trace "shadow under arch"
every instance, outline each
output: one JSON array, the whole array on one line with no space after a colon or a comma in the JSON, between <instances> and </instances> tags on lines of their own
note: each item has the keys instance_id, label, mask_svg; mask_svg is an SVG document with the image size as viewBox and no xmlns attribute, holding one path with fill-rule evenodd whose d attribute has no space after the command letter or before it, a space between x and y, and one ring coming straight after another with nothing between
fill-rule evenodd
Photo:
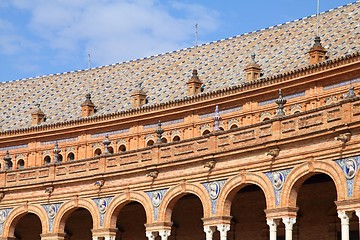
<instances>
[{"instance_id":1,"label":"shadow under arch","mask_svg":"<svg viewBox=\"0 0 360 240\"><path fill-rule=\"evenodd\" d=\"M93 229L97 229L99 227L100 223L100 215L96 204L93 200L89 199L90 200L82 199L77 199L75 200L69 201L62 204L57 212L54 220L53 229L53 233L64 233L65 229L66 220L75 210L79 208L83 208L89 211L89 212L92 217L93 225Z\"/></svg>"},{"instance_id":2,"label":"shadow under arch","mask_svg":"<svg viewBox=\"0 0 360 240\"><path fill-rule=\"evenodd\" d=\"M172 211L177 201L182 197L188 194L193 194L199 198L201 202L203 209L203 218L209 218L211 215L211 200L209 195L207 191L204 186L198 183L184 183L173 187L168 190L164 196L160 205L159 210L158 222L171 222Z\"/></svg>"},{"instance_id":3,"label":"shadow under arch","mask_svg":"<svg viewBox=\"0 0 360 240\"><path fill-rule=\"evenodd\" d=\"M263 191L266 201L267 210L275 207L275 195L272 184L266 175L262 173L258 173L246 172L246 173L230 178L224 185L221 191L217 202L216 211L216 215L221 216L230 216L231 207L232 201L237 192L245 186L253 184L259 187Z\"/></svg>"},{"instance_id":4,"label":"shadow under arch","mask_svg":"<svg viewBox=\"0 0 360 240\"><path fill-rule=\"evenodd\" d=\"M118 216L122 208L126 205L131 202L136 202L140 203L143 207L145 211L147 224L155 222L154 221L153 213L154 211L151 202L150 198L148 197L146 193L142 192L129 191L119 195L112 199L109 205L105 214L104 222L105 226L103 227L112 228L116 228L116 224Z\"/></svg>"},{"instance_id":5,"label":"shadow under arch","mask_svg":"<svg viewBox=\"0 0 360 240\"><path fill-rule=\"evenodd\" d=\"M297 196L300 188L304 182L306 180L312 176L322 173L328 175L332 180L335 186L337 195L337 201L345 200L347 197L347 185L345 176L342 171L342 170L335 162L319 161L313 161L304 163L296 167L290 172L285 181L284 186L282 190L280 204L283 207L290 207L295 208L296 206Z\"/></svg>"},{"instance_id":6,"label":"shadow under arch","mask_svg":"<svg viewBox=\"0 0 360 240\"><path fill-rule=\"evenodd\" d=\"M47 214L45 210L42 206L38 205L27 205L18 207L12 209L8 216L7 217L3 227L2 237L14 237L15 228L19 220L24 216L29 213L33 213L34 214L40 219L42 230L42 234L44 234L48 233L49 228L49 224Z\"/></svg>"}]
</instances>

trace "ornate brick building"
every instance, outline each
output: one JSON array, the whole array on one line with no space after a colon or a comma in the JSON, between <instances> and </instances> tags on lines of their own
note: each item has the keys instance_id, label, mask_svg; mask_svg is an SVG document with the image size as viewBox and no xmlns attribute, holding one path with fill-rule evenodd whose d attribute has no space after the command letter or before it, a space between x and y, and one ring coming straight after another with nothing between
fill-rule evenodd
<instances>
[{"instance_id":1,"label":"ornate brick building","mask_svg":"<svg viewBox=\"0 0 360 240\"><path fill-rule=\"evenodd\" d=\"M360 69L359 35L360 1L319 15L321 39L315 35L316 17L310 17L243 35L191 48L142 59L91 69L1 83L0 156L2 160L0 175L0 239L47 240L102 240L159 239L164 240L287 239L359 239L360 193Z\"/></svg>"}]
</instances>

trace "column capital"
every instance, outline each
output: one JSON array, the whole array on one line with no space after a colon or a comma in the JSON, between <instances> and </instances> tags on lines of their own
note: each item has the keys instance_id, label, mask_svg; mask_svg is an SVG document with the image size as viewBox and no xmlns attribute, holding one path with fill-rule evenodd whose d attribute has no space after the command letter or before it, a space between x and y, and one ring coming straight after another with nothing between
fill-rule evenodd
<instances>
[{"instance_id":1,"label":"column capital","mask_svg":"<svg viewBox=\"0 0 360 240\"><path fill-rule=\"evenodd\" d=\"M217 227L217 229L220 233L220 239L222 240L226 240L227 238L227 233L230 229L230 224L219 224L215 227Z\"/></svg>"},{"instance_id":2,"label":"column capital","mask_svg":"<svg viewBox=\"0 0 360 240\"><path fill-rule=\"evenodd\" d=\"M296 218L287 217L283 217L282 220L284 224L286 229L291 229L292 231L293 226L296 222Z\"/></svg>"},{"instance_id":3,"label":"column capital","mask_svg":"<svg viewBox=\"0 0 360 240\"><path fill-rule=\"evenodd\" d=\"M276 230L277 225L279 224L281 219L267 218L267 224L270 228L270 230L273 226Z\"/></svg>"},{"instance_id":4,"label":"column capital","mask_svg":"<svg viewBox=\"0 0 360 240\"><path fill-rule=\"evenodd\" d=\"M171 234L171 230L159 230L159 236L160 236L162 240L167 240L168 238Z\"/></svg>"},{"instance_id":5,"label":"column capital","mask_svg":"<svg viewBox=\"0 0 360 240\"><path fill-rule=\"evenodd\" d=\"M213 238L213 234L216 230L216 226L212 226L206 225L208 226L204 226L204 231L206 235L206 240L212 240Z\"/></svg>"},{"instance_id":6,"label":"column capital","mask_svg":"<svg viewBox=\"0 0 360 240\"><path fill-rule=\"evenodd\" d=\"M358 209L354 211L356 212L355 213L360 220L360 209Z\"/></svg>"},{"instance_id":7,"label":"column capital","mask_svg":"<svg viewBox=\"0 0 360 240\"><path fill-rule=\"evenodd\" d=\"M157 236L158 232L152 231L146 231L146 237L150 240L155 240L156 236Z\"/></svg>"},{"instance_id":8,"label":"column capital","mask_svg":"<svg viewBox=\"0 0 360 240\"><path fill-rule=\"evenodd\" d=\"M341 222L341 224L345 224L348 225L349 223L349 221L352 215L352 213L347 211L338 211L338 217L340 218Z\"/></svg>"}]
</instances>

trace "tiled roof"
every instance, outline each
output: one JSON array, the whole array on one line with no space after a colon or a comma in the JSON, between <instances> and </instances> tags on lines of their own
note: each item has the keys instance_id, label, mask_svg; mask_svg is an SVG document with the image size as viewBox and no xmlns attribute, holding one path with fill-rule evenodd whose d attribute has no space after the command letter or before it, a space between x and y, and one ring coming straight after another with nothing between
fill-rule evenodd
<instances>
[{"instance_id":1,"label":"tiled roof","mask_svg":"<svg viewBox=\"0 0 360 240\"><path fill-rule=\"evenodd\" d=\"M251 51L256 53L256 60L261 66L265 77L275 75L308 65L308 52L313 43L316 32L316 17L312 16L276 26L214 42L201 45L196 48L189 48L146 58L82 71L64 73L14 81L0 84L1 97L0 102L0 110L1 114L0 125L2 131L30 127L31 123L31 113L36 103L40 103L41 109L45 114L47 119L45 124L77 119L81 118L81 105L84 101L87 87L91 83L92 100L97 107L96 115L100 115L117 112L131 108L131 94L136 88L140 80L148 97L148 105L187 97L187 87L186 83L191 77L192 69L196 66L201 80L204 84L204 91L208 92L240 84L245 80L244 68L249 63ZM319 17L320 33L323 45L328 51L327 55L331 59L358 52L360 44L360 1L322 13Z\"/></svg>"}]
</instances>

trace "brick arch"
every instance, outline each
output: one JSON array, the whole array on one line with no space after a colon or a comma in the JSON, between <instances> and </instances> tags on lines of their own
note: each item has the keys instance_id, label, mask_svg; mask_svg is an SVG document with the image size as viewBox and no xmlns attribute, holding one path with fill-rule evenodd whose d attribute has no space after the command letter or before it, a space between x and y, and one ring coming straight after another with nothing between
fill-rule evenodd
<instances>
[{"instance_id":1,"label":"brick arch","mask_svg":"<svg viewBox=\"0 0 360 240\"><path fill-rule=\"evenodd\" d=\"M334 184L336 188L337 196L337 201L345 200L347 197L347 185L345 176L342 171L342 170L335 162L329 161L315 161L304 163L296 167L290 172L285 181L283 189L281 195L281 207L296 207L297 194L304 181L310 177L316 174L321 173L328 175L332 179Z\"/></svg>"},{"instance_id":2,"label":"brick arch","mask_svg":"<svg viewBox=\"0 0 360 240\"><path fill-rule=\"evenodd\" d=\"M92 217L93 225L93 229L97 229L100 224L100 217L98 209L96 204L93 200L89 199L75 199L77 200L68 201L61 205L56 214L54 221L53 228L53 232L56 233L64 233L65 226L67 218L69 217L72 212L79 208L83 208L89 211Z\"/></svg>"},{"instance_id":3,"label":"brick arch","mask_svg":"<svg viewBox=\"0 0 360 240\"><path fill-rule=\"evenodd\" d=\"M359 199L360 197L360 169L359 170L360 165L359 165L356 173L354 177L353 194L352 198L354 198Z\"/></svg>"},{"instance_id":4,"label":"brick arch","mask_svg":"<svg viewBox=\"0 0 360 240\"><path fill-rule=\"evenodd\" d=\"M158 222L171 222L172 211L177 201L182 197L187 194L193 194L197 196L200 200L202 204L203 210L203 218L208 218L211 214L211 200L209 195L207 191L204 186L199 183L184 183L171 188L167 191L162 200L161 204L159 208Z\"/></svg>"},{"instance_id":5,"label":"brick arch","mask_svg":"<svg viewBox=\"0 0 360 240\"><path fill-rule=\"evenodd\" d=\"M32 213L38 216L41 222L42 228L42 234L44 234L48 233L49 225L47 214L45 210L42 206L38 205L24 205L26 206L17 207L11 210L11 211L7 217L3 227L2 237L14 237L14 234L15 228L19 220L24 216L29 213Z\"/></svg>"},{"instance_id":6,"label":"brick arch","mask_svg":"<svg viewBox=\"0 0 360 240\"><path fill-rule=\"evenodd\" d=\"M120 195L115 197L110 203L105 214L104 222L105 226L104 227L112 228L116 228L116 224L118 216L122 208L126 205L131 202L136 202L140 203L143 207L145 211L147 224L155 222L154 221L153 213L154 211L150 199L145 192L141 192L129 191L131 192L124 193Z\"/></svg>"},{"instance_id":7,"label":"brick arch","mask_svg":"<svg viewBox=\"0 0 360 240\"><path fill-rule=\"evenodd\" d=\"M275 206L275 195L272 184L266 175L262 173L258 173L246 172L246 173L239 175L229 179L224 185L220 193L217 203L217 216L230 216L231 207L232 201L237 192L242 188L248 185L253 184L261 188L264 194L266 202L267 209L274 208Z\"/></svg>"}]
</instances>

